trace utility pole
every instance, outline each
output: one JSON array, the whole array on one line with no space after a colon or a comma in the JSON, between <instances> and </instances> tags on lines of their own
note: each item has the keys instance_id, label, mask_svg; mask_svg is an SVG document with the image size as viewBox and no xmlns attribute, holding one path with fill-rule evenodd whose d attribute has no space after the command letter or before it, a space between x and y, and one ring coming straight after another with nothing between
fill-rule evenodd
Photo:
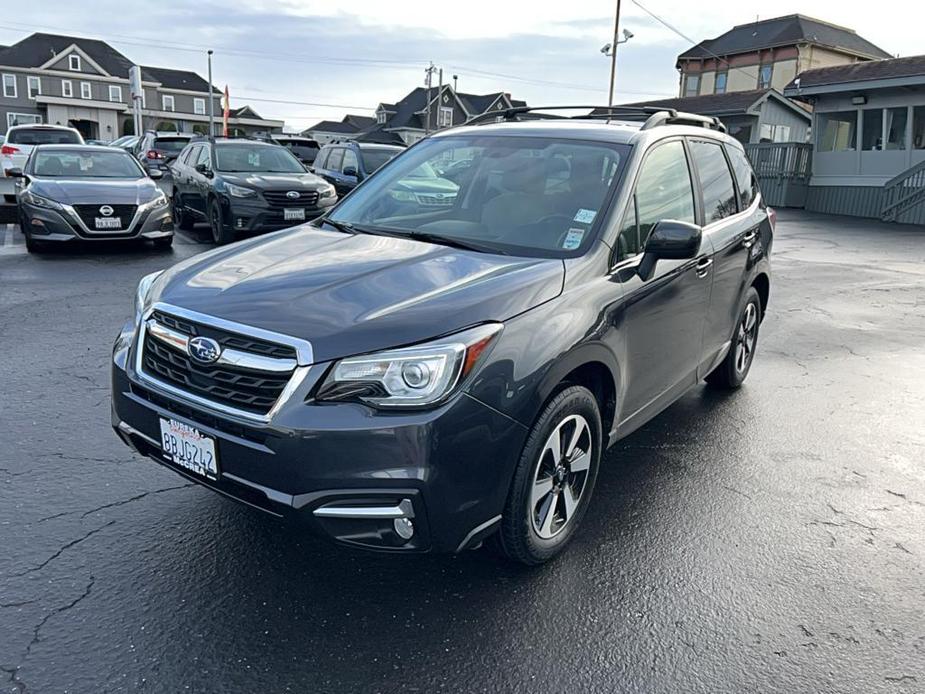
<instances>
[{"instance_id":1,"label":"utility pole","mask_svg":"<svg viewBox=\"0 0 925 694\"><path fill-rule=\"evenodd\" d=\"M212 60L213 50L209 49L207 52L208 58L208 75L209 109L209 137L215 137L214 124L214 99L212 81Z\"/></svg>"},{"instance_id":2,"label":"utility pole","mask_svg":"<svg viewBox=\"0 0 925 694\"><path fill-rule=\"evenodd\" d=\"M453 74L453 88L454 92L457 92L458 88L457 86L458 82L458 75Z\"/></svg>"},{"instance_id":3,"label":"utility pole","mask_svg":"<svg viewBox=\"0 0 925 694\"><path fill-rule=\"evenodd\" d=\"M432 81L433 74L437 69L431 61L428 68L425 69L426 77L426 119L425 136L430 134L431 124L431 112L430 105Z\"/></svg>"},{"instance_id":4,"label":"utility pole","mask_svg":"<svg viewBox=\"0 0 925 694\"><path fill-rule=\"evenodd\" d=\"M613 40L611 55L611 68L608 107L612 107L614 91L618 40L621 0L616 0L616 5Z\"/></svg>"},{"instance_id":5,"label":"utility pole","mask_svg":"<svg viewBox=\"0 0 925 694\"><path fill-rule=\"evenodd\" d=\"M441 67L439 70L439 77L438 82L439 86L437 100L438 98L437 113L437 129L440 129L442 127L440 115L443 112L441 111L442 105L442 98L443 76L443 71Z\"/></svg>"}]
</instances>

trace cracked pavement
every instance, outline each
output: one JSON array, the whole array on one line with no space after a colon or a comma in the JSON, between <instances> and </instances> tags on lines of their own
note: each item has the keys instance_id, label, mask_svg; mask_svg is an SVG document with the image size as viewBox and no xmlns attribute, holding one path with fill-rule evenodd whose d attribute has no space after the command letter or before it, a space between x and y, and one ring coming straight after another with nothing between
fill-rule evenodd
<instances>
[{"instance_id":1,"label":"cracked pavement","mask_svg":"<svg viewBox=\"0 0 925 694\"><path fill-rule=\"evenodd\" d=\"M771 308L761 331L756 362L744 389L726 396L699 387L608 453L583 529L563 558L540 570L519 570L481 549L458 557L393 557L339 549L204 490L127 450L109 428L108 357L116 331L131 311L134 285L142 275L208 248L200 234L179 236L172 253L134 247L84 247L33 257L12 248L0 248L0 523L5 555L0 568L0 692L467 692L585 691L590 692L925 692L925 237L925 230L782 210L774 250Z\"/></svg>"}]
</instances>

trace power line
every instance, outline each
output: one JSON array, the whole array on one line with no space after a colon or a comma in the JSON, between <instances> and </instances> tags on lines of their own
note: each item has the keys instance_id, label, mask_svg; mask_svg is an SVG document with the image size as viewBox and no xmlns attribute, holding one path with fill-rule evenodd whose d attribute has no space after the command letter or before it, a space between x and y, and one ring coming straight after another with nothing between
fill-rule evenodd
<instances>
[{"instance_id":1,"label":"power line","mask_svg":"<svg viewBox=\"0 0 925 694\"><path fill-rule=\"evenodd\" d=\"M678 29L640 3L638 0L632 0L633 3L661 24L691 44L696 45L700 44L687 36ZM700 45L701 50L717 60L725 64L729 69L738 70L743 73L759 82L760 80L759 76L741 67L732 66L727 60Z\"/></svg>"}]
</instances>

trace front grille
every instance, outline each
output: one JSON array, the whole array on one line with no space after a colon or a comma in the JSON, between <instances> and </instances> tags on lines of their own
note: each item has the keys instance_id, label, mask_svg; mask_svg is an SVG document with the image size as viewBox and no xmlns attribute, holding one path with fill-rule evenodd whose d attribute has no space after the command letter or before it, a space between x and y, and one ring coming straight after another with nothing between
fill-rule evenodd
<instances>
[{"instance_id":1,"label":"front grille","mask_svg":"<svg viewBox=\"0 0 925 694\"><path fill-rule=\"evenodd\" d=\"M282 190L280 191L264 191L263 196L272 208L303 207L315 207L318 202L318 191L292 191L298 193L298 198L292 198L287 195L291 191Z\"/></svg>"},{"instance_id":2,"label":"front grille","mask_svg":"<svg viewBox=\"0 0 925 694\"><path fill-rule=\"evenodd\" d=\"M141 361L143 370L147 375L192 395L256 415L266 415L278 400L292 376L292 371L281 372L256 370L228 364L201 364L196 362L182 349L147 334L142 345ZM296 360L296 348L225 330L171 315L161 311L154 311L149 319L188 336L204 336L216 340L222 347L272 358Z\"/></svg>"},{"instance_id":3,"label":"front grille","mask_svg":"<svg viewBox=\"0 0 925 694\"><path fill-rule=\"evenodd\" d=\"M103 215L99 209L106 205L102 203L100 204L77 204L72 206L89 230L102 232L111 231L120 231L116 229L110 230L102 229L96 230L95 219L104 217L117 218L121 219L121 230L127 230L137 210L137 205L121 204L117 204L107 205L113 209L112 215Z\"/></svg>"},{"instance_id":4,"label":"front grille","mask_svg":"<svg viewBox=\"0 0 925 694\"><path fill-rule=\"evenodd\" d=\"M455 201L455 195L441 194L416 194L416 197L419 204L423 206L433 206L437 207L452 206Z\"/></svg>"}]
</instances>

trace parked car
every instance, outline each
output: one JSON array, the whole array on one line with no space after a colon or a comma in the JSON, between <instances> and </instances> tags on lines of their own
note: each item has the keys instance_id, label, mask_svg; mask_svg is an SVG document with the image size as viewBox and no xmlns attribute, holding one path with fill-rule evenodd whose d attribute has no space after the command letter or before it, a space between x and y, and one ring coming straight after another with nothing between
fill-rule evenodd
<instances>
[{"instance_id":1,"label":"parked car","mask_svg":"<svg viewBox=\"0 0 925 694\"><path fill-rule=\"evenodd\" d=\"M109 146L113 147L117 147L126 151L131 152L139 139L139 136L133 135L126 135L109 143Z\"/></svg>"},{"instance_id":2,"label":"parked car","mask_svg":"<svg viewBox=\"0 0 925 694\"><path fill-rule=\"evenodd\" d=\"M320 146L318 142L310 138L293 135L273 135L274 142L289 149L302 163L309 166L313 164L320 150Z\"/></svg>"},{"instance_id":3,"label":"parked car","mask_svg":"<svg viewBox=\"0 0 925 694\"><path fill-rule=\"evenodd\" d=\"M391 159L406 149L400 146L366 143L344 142L340 143L325 145L319 152L311 169L334 185L339 196L344 196L353 190L357 185Z\"/></svg>"},{"instance_id":4,"label":"parked car","mask_svg":"<svg viewBox=\"0 0 925 694\"><path fill-rule=\"evenodd\" d=\"M393 551L463 551L488 539L511 559L533 565L552 559L574 536L589 505L603 451L649 420L703 379L716 388L737 389L748 376L768 301L774 215L762 199L743 149L714 118L642 109L633 112L646 122L577 118L471 125L439 132L399 155L320 220L196 258L140 280L135 312L116 339L112 365L112 423L129 446L195 481L274 515L300 518L320 534L351 545ZM449 208L421 202L397 216L381 211L413 171L439 163L459 149L472 153L472 170ZM512 109L500 115L512 120L527 109Z\"/></svg>"},{"instance_id":5,"label":"parked car","mask_svg":"<svg viewBox=\"0 0 925 694\"><path fill-rule=\"evenodd\" d=\"M208 221L215 243L223 244L233 241L237 232L273 230L292 226L321 215L333 205L337 198L334 187L310 172L284 147L255 140L217 139L195 141L185 149L172 167L174 216L179 228L189 229L198 221Z\"/></svg>"},{"instance_id":6,"label":"parked car","mask_svg":"<svg viewBox=\"0 0 925 694\"><path fill-rule=\"evenodd\" d=\"M0 193L3 197L3 202L8 205L16 205L15 179L6 173L12 169L23 169L34 146L44 144L85 144L81 134L73 128L54 125L31 124L27 125L15 125L8 128L5 141L0 148Z\"/></svg>"},{"instance_id":7,"label":"parked car","mask_svg":"<svg viewBox=\"0 0 925 694\"><path fill-rule=\"evenodd\" d=\"M133 146L132 151L145 168L148 173L159 172L155 175L161 176L169 171L169 165L190 142L196 135L189 133L146 131Z\"/></svg>"},{"instance_id":8,"label":"parked car","mask_svg":"<svg viewBox=\"0 0 925 694\"><path fill-rule=\"evenodd\" d=\"M38 145L32 150L23 169L15 167L7 173L19 182L18 201L20 230L25 234L27 250L34 252L49 244L74 241L123 240L150 239L159 248L170 247L173 236L173 224L168 200L135 159L127 153L107 146L73 145Z\"/></svg>"}]
</instances>

